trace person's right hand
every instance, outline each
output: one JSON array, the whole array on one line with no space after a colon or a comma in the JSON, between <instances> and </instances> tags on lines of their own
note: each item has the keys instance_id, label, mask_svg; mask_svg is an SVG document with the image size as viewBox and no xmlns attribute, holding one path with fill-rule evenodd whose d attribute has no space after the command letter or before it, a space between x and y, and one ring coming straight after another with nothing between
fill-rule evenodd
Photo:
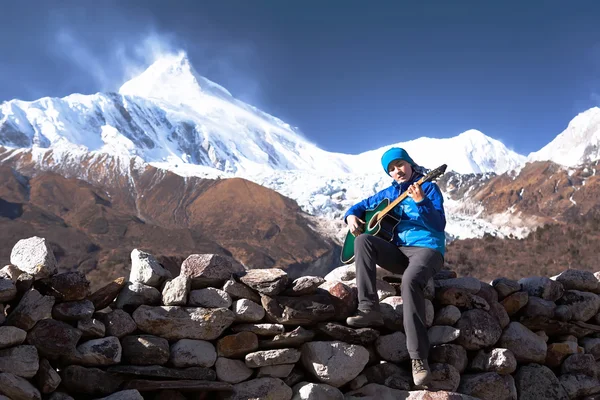
<instances>
[{"instance_id":1,"label":"person's right hand","mask_svg":"<svg viewBox=\"0 0 600 400\"><path fill-rule=\"evenodd\" d=\"M363 232L364 230L365 221L362 220L356 216L350 214L347 218L347 224L349 228L349 231L355 236L357 236Z\"/></svg>"}]
</instances>

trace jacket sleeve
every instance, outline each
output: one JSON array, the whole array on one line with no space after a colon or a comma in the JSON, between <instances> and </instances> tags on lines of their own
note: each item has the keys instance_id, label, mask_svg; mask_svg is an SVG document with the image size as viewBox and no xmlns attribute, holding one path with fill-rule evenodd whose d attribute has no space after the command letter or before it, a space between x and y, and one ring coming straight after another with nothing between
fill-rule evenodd
<instances>
[{"instance_id":1,"label":"jacket sleeve","mask_svg":"<svg viewBox=\"0 0 600 400\"><path fill-rule=\"evenodd\" d=\"M429 183L428 185L423 185L423 189L426 197L420 202L416 203L421 218L427 226L440 232L444 231L446 224L446 219L443 204L443 196L437 184L433 183Z\"/></svg>"},{"instance_id":2,"label":"jacket sleeve","mask_svg":"<svg viewBox=\"0 0 600 400\"><path fill-rule=\"evenodd\" d=\"M354 215L363 220L364 220L365 216L365 211L371 209L375 208L385 197L386 188L374 195L369 197L354 205L347 211L343 218L344 222L348 223L346 220L349 215Z\"/></svg>"}]
</instances>

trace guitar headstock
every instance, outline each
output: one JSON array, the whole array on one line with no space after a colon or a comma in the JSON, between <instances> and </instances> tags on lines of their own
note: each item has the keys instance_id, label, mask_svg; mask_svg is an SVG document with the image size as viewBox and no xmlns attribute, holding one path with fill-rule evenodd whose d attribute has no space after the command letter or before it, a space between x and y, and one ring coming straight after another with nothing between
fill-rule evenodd
<instances>
[{"instance_id":1,"label":"guitar headstock","mask_svg":"<svg viewBox=\"0 0 600 400\"><path fill-rule=\"evenodd\" d=\"M422 183L430 181L434 181L436 180L445 173L447 166L447 164L443 164L437 168L428 172L425 176L421 179Z\"/></svg>"}]
</instances>

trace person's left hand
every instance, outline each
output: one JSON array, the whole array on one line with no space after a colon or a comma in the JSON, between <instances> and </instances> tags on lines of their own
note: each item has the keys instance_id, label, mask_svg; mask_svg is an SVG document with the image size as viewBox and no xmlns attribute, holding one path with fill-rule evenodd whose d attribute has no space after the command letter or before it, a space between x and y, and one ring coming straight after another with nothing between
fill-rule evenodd
<instances>
[{"instance_id":1,"label":"person's left hand","mask_svg":"<svg viewBox=\"0 0 600 400\"><path fill-rule=\"evenodd\" d=\"M416 202L421 202L424 198L425 196L421 186L416 183L414 183L407 189L407 193L409 197L410 197Z\"/></svg>"}]
</instances>

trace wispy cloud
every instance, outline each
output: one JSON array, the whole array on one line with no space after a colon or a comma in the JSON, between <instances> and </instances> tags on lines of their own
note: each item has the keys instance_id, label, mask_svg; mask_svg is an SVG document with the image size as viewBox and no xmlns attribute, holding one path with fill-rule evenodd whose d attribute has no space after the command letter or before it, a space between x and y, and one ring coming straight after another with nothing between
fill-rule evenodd
<instances>
[{"instance_id":1,"label":"wispy cloud","mask_svg":"<svg viewBox=\"0 0 600 400\"><path fill-rule=\"evenodd\" d=\"M116 91L120 85L129 79L139 74L153 62L161 56L178 52L174 35L162 34L152 32L145 35L122 40L109 44L109 48L103 49L95 49L84 42L72 31L63 27L58 30L55 36L56 44L56 54L78 67L81 72L93 80L94 84L99 91Z\"/></svg>"}]
</instances>

